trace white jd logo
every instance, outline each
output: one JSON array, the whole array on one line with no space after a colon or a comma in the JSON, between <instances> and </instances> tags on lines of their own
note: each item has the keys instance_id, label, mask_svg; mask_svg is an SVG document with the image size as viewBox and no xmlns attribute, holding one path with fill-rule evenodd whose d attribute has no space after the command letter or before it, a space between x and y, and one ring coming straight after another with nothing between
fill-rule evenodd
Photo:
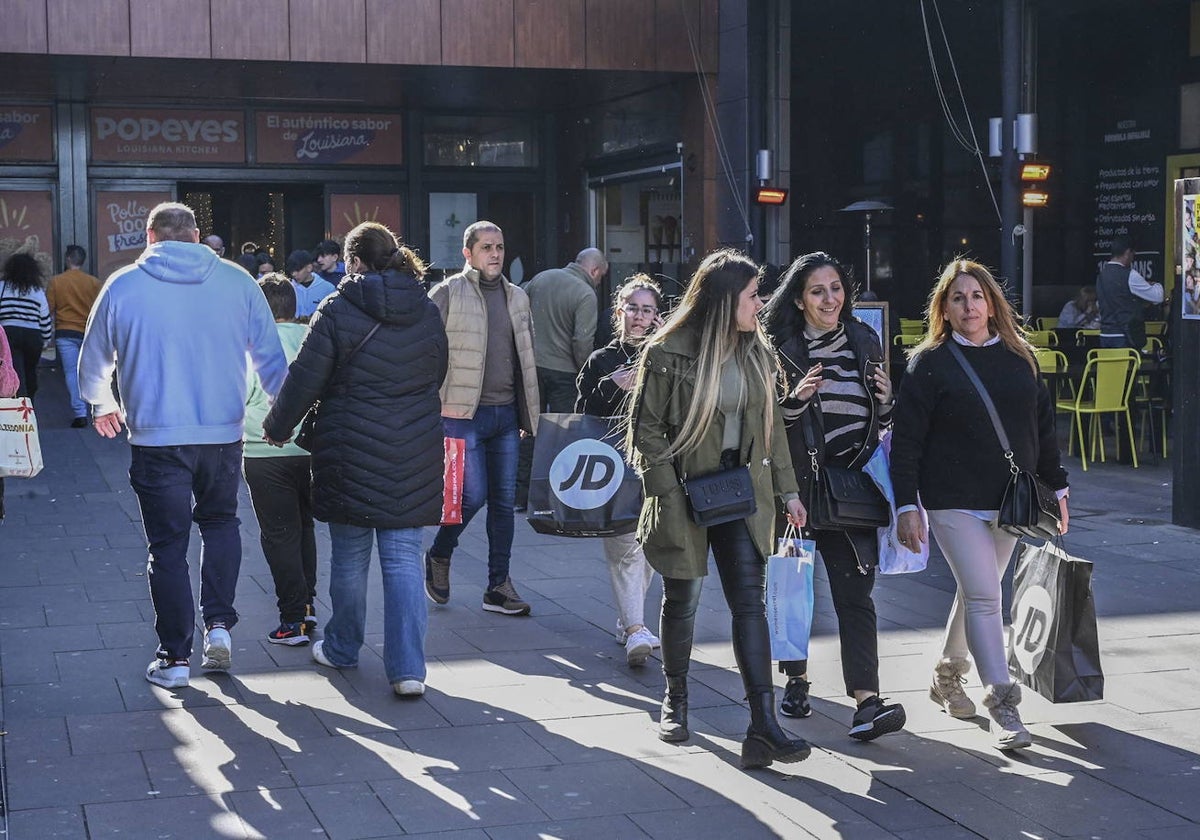
<instances>
[{"instance_id":1,"label":"white jd logo","mask_svg":"<svg viewBox=\"0 0 1200 840\"><path fill-rule=\"evenodd\" d=\"M1029 674L1034 673L1046 652L1049 634L1054 618L1053 603L1046 589L1035 585L1025 589L1013 611L1013 626L1015 634L1012 646L1014 654L1024 673Z\"/></svg>"},{"instance_id":2,"label":"white jd logo","mask_svg":"<svg viewBox=\"0 0 1200 840\"><path fill-rule=\"evenodd\" d=\"M625 467L623 458L614 448L599 440L583 439L574 442L563 449L555 458L550 468L549 479L553 493L567 506L579 510L588 510L601 507L615 495L624 477Z\"/></svg>"}]
</instances>

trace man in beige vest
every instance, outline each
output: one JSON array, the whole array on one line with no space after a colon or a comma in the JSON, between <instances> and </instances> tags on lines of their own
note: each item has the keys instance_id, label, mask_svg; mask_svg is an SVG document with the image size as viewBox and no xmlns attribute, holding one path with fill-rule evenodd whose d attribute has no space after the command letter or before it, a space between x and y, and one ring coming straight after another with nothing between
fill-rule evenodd
<instances>
[{"instance_id":1,"label":"man in beige vest","mask_svg":"<svg viewBox=\"0 0 1200 840\"><path fill-rule=\"evenodd\" d=\"M536 366L533 351L533 331L528 296L504 277L504 238L501 229L490 221L477 221L464 230L464 270L432 288L429 294L441 313L449 342L449 368L441 390L444 436L465 441L464 476L461 524L441 526L425 558L427 595L436 604L447 604L450 595L449 572L452 554L471 519L486 503L489 544L488 583L483 595L483 609L507 615L529 615L531 607L519 597L509 573L514 526L514 509L520 432L535 433L539 402Z\"/></svg>"}]
</instances>

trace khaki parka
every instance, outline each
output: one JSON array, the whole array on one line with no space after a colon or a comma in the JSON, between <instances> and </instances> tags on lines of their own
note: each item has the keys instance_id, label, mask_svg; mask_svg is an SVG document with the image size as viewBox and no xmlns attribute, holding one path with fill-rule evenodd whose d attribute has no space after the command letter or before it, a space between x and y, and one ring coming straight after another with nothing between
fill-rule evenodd
<instances>
[{"instance_id":1,"label":"khaki parka","mask_svg":"<svg viewBox=\"0 0 1200 840\"><path fill-rule=\"evenodd\" d=\"M700 334L691 330L680 330L647 349L640 362L642 367L632 399L633 444L643 460L641 475L645 497L636 534L652 567L666 578L693 579L706 576L708 551L707 529L693 524L679 477L696 476L718 470L722 448L723 418L718 415L698 449L677 458L679 472L664 454L679 432L694 397ZM742 416L741 444L743 458L749 443L749 465L758 511L746 521L756 547L763 559L775 551L772 543L777 510L784 495L798 492L781 413L775 394L766 394L758 381L747 381L747 401ZM769 448L764 438L762 420L767 411L774 417Z\"/></svg>"}]
</instances>

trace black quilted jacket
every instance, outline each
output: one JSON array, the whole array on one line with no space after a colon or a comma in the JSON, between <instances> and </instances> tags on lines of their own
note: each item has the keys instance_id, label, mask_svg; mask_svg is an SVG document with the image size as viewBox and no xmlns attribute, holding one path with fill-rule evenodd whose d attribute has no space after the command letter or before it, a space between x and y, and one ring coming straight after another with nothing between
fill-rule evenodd
<instances>
[{"instance_id":1,"label":"black quilted jacket","mask_svg":"<svg viewBox=\"0 0 1200 840\"><path fill-rule=\"evenodd\" d=\"M322 521L387 529L437 525L440 519L443 489L443 438L439 389L447 370L448 344L438 310L412 275L389 271L383 274L351 275L342 280L337 291L321 304L311 322L311 328L263 425L268 435L277 441L288 438L310 407L319 400L312 447L314 517ZM346 358L378 321L382 325L348 364L336 371L338 360Z\"/></svg>"}]
</instances>

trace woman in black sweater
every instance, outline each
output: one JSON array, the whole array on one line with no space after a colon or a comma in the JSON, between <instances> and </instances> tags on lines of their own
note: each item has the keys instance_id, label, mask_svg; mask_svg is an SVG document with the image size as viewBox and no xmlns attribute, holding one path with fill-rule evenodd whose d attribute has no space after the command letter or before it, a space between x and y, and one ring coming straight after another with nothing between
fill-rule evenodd
<instances>
[{"instance_id":1,"label":"woman in black sweater","mask_svg":"<svg viewBox=\"0 0 1200 840\"><path fill-rule=\"evenodd\" d=\"M891 381L882 364L882 350L877 333L850 313L850 285L843 280L842 266L825 252L815 252L795 259L761 317L787 376L787 395L782 404L792 462L805 506L812 510L813 465L861 468L878 446L880 426L890 423L893 404ZM848 734L864 742L903 728L906 718L902 705L885 703L879 695L877 620L872 596L878 552L877 529L848 529L812 531L825 568L838 621L845 691L858 705ZM780 661L780 670L788 676L780 713L794 718L811 715L807 661Z\"/></svg>"},{"instance_id":2,"label":"woman in black sweater","mask_svg":"<svg viewBox=\"0 0 1200 840\"><path fill-rule=\"evenodd\" d=\"M615 339L591 355L581 370L577 380L576 412L612 419L623 415L628 395L634 383L635 365L642 339L663 323L661 315L662 300L660 287L646 274L634 274L616 291L613 313ZM644 604L646 593L654 574L634 533L603 538L617 610L616 640L626 649L627 664L634 667L642 667L653 649L660 646L660 640L644 625Z\"/></svg>"},{"instance_id":3,"label":"woman in black sweater","mask_svg":"<svg viewBox=\"0 0 1200 840\"><path fill-rule=\"evenodd\" d=\"M993 719L998 749L1029 747L1032 741L1017 711L1021 691L1008 672L1001 612L1001 581L1018 538L996 526L998 510L1011 471L983 402L947 346L953 340L990 394L1010 441L1016 466L1034 473L1058 492L1064 533L1068 522L1066 472L1061 465L1049 395L1039 376L1032 348L1022 335L1010 305L986 266L958 259L945 268L931 293L927 310L929 332L912 351L897 407L891 457L891 471L898 510L898 532L901 543L913 548L928 538L916 509L917 497L928 510L930 524L957 582L959 591L949 618L942 655L936 666L929 696L955 718L972 718L976 708L961 688L972 655L986 689L983 701Z\"/></svg>"}]
</instances>

